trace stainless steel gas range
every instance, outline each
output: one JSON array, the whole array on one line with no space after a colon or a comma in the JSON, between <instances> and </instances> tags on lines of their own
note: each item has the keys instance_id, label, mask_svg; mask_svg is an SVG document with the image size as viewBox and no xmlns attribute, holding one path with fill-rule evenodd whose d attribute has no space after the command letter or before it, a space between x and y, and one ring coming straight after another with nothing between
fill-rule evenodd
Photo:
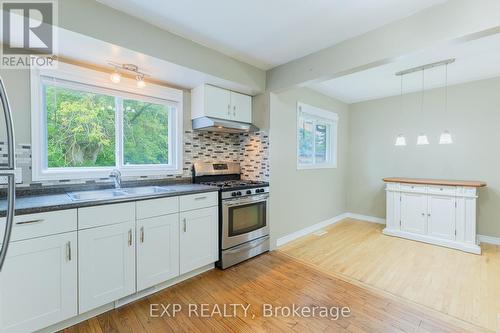
<instances>
[{"instance_id":1,"label":"stainless steel gas range","mask_svg":"<svg viewBox=\"0 0 500 333\"><path fill-rule=\"evenodd\" d=\"M239 163L230 162L210 163L196 162L193 168L193 182L219 187L220 204L219 215L219 260L216 267L224 269L260 254L269 251L270 244L269 239L269 214L268 210L269 186L268 182L241 180L241 169Z\"/></svg>"}]
</instances>

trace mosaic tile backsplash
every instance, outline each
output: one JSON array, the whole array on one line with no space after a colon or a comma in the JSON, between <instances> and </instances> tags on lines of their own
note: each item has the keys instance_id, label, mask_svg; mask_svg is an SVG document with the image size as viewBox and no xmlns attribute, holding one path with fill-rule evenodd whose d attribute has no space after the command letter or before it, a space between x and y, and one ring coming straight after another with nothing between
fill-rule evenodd
<instances>
[{"instance_id":1,"label":"mosaic tile backsplash","mask_svg":"<svg viewBox=\"0 0 500 333\"><path fill-rule=\"evenodd\" d=\"M225 161L240 162L242 167L242 178L249 180L262 180L267 181L269 177L269 138L267 133L263 131L252 133L235 134L229 133L203 132L187 130L184 133L184 162L182 175L172 175L129 177L124 177L123 180L146 180L157 179L188 180L192 175L192 164L197 161ZM110 178L103 178L79 180L69 180L65 179L54 181L30 182L31 176L31 144L17 144L16 151L16 161L17 167L22 169L23 181L18 187L39 186L46 186L66 184L110 183ZM6 147L4 142L0 142L0 163L6 163Z\"/></svg>"}]
</instances>

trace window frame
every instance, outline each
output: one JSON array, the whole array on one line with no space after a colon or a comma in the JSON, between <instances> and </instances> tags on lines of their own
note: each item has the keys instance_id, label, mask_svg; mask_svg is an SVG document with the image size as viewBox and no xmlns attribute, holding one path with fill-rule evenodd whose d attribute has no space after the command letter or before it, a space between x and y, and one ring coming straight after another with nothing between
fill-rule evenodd
<instances>
[{"instance_id":1,"label":"window frame","mask_svg":"<svg viewBox=\"0 0 500 333\"><path fill-rule=\"evenodd\" d=\"M108 177L112 169L119 169L124 177L171 175L183 174L183 91L158 85L150 84L143 88L137 88L135 80L122 77L120 84L115 84L110 81L108 73L60 62L57 69L46 69L32 68L30 73L31 77L31 124L32 146L32 180L37 181L65 179L92 179ZM115 165L107 167L84 167L48 168L47 122L44 98L44 85L48 82L52 85L78 90L104 94L115 97L115 103L119 100L130 99L166 105L176 109L169 116L169 164L163 164L125 165L123 154L123 103L117 103L115 111Z\"/></svg>"},{"instance_id":2,"label":"window frame","mask_svg":"<svg viewBox=\"0 0 500 333\"><path fill-rule=\"evenodd\" d=\"M338 127L339 117L337 113L300 102L297 103L296 124L296 160L297 170L322 169L333 168L337 168L338 162ZM330 126L327 142L328 144L326 153L329 158L326 163L315 163L316 135L314 135L313 150L313 162L310 164L305 164L300 162L300 121L302 117L302 113L313 119L314 131L316 131L316 124L319 122Z\"/></svg>"}]
</instances>

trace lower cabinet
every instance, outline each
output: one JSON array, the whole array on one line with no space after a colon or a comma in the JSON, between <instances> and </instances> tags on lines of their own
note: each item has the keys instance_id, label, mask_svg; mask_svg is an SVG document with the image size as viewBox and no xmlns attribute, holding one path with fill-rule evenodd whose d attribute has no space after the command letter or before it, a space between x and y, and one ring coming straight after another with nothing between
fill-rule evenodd
<instances>
[{"instance_id":1,"label":"lower cabinet","mask_svg":"<svg viewBox=\"0 0 500 333\"><path fill-rule=\"evenodd\" d=\"M455 240L456 232L456 197L451 197L436 195L428 195L428 233L430 236L449 240Z\"/></svg>"},{"instance_id":2,"label":"lower cabinet","mask_svg":"<svg viewBox=\"0 0 500 333\"><path fill-rule=\"evenodd\" d=\"M476 188L457 186L411 185L392 183L388 183L386 187L387 199L387 221L384 234L401 237L462 250L468 252L480 254L481 249L477 242L476 227L476 208L477 192Z\"/></svg>"},{"instance_id":3,"label":"lower cabinet","mask_svg":"<svg viewBox=\"0 0 500 333\"><path fill-rule=\"evenodd\" d=\"M0 275L0 332L4 333L25 332L31 332L51 325L77 315L77 232L67 233L21 241L11 243L5 265Z\"/></svg>"},{"instance_id":4,"label":"lower cabinet","mask_svg":"<svg viewBox=\"0 0 500 333\"><path fill-rule=\"evenodd\" d=\"M180 213L180 275L212 263L218 260L218 206L188 211Z\"/></svg>"},{"instance_id":5,"label":"lower cabinet","mask_svg":"<svg viewBox=\"0 0 500 333\"><path fill-rule=\"evenodd\" d=\"M140 291L175 277L179 276L179 214L171 214L167 215L137 220L137 289Z\"/></svg>"},{"instance_id":6,"label":"lower cabinet","mask_svg":"<svg viewBox=\"0 0 500 333\"><path fill-rule=\"evenodd\" d=\"M413 233L424 234L426 233L427 225L427 216L426 212L427 208L427 199L426 195L414 193L401 193L401 226L402 230Z\"/></svg>"},{"instance_id":7,"label":"lower cabinet","mask_svg":"<svg viewBox=\"0 0 500 333\"><path fill-rule=\"evenodd\" d=\"M85 312L132 294L136 291L135 256L136 251L135 244L135 221L111 225L78 231L79 263L79 313Z\"/></svg>"}]
</instances>

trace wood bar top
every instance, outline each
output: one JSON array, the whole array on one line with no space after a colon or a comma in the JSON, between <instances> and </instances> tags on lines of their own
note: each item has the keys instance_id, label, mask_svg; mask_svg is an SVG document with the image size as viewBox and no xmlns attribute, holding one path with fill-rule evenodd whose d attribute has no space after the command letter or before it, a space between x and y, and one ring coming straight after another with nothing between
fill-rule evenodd
<instances>
[{"instance_id":1,"label":"wood bar top","mask_svg":"<svg viewBox=\"0 0 500 333\"><path fill-rule=\"evenodd\" d=\"M385 182L403 183L416 184L437 185L448 186L454 186L475 187L483 187L487 186L486 182L481 181L459 180L430 179L420 178L415 178L393 177L389 177L387 178L383 178L384 183Z\"/></svg>"}]
</instances>

